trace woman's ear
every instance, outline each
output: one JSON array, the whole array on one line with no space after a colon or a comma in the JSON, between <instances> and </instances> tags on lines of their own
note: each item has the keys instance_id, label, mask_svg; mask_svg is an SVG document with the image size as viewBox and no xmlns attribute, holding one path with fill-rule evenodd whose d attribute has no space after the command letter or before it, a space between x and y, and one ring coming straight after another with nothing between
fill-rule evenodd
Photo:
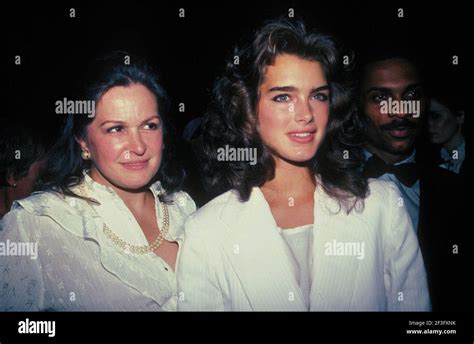
<instances>
[{"instance_id":1,"label":"woman's ear","mask_svg":"<svg viewBox=\"0 0 474 344\"><path fill-rule=\"evenodd\" d=\"M75 137L76 142L80 145L81 149L81 150L86 151L88 151L88 149L86 141L82 138Z\"/></svg>"},{"instance_id":2,"label":"woman's ear","mask_svg":"<svg viewBox=\"0 0 474 344\"><path fill-rule=\"evenodd\" d=\"M17 184L18 184L18 180L12 171L8 171L6 180L8 185L13 188L16 188Z\"/></svg>"}]
</instances>

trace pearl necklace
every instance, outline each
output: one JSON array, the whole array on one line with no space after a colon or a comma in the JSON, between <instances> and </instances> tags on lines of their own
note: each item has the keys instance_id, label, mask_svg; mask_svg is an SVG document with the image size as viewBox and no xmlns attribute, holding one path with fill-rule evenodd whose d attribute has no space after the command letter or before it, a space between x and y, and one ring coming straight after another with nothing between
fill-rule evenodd
<instances>
[{"instance_id":1,"label":"pearl necklace","mask_svg":"<svg viewBox=\"0 0 474 344\"><path fill-rule=\"evenodd\" d=\"M163 202L159 201L162 207L163 213L163 223L161 227L160 233L157 237L151 244L147 245L133 245L128 243L119 237L109 228L105 222L103 224L103 231L106 237L111 240L114 244L122 249L127 253L131 253L133 254L140 255L152 252L160 246L165 239L168 232L169 226L169 214L167 205ZM85 183L83 182L78 186L79 194L84 197L88 198L85 188Z\"/></svg>"}]
</instances>

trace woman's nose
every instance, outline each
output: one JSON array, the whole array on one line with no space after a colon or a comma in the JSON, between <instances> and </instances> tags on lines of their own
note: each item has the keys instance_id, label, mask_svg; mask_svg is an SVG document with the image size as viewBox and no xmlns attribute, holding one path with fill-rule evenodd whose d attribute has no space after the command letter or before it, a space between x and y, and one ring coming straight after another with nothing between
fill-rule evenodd
<instances>
[{"instance_id":1,"label":"woman's nose","mask_svg":"<svg viewBox=\"0 0 474 344\"><path fill-rule=\"evenodd\" d=\"M297 122L302 121L307 122L305 123L310 123L313 119L314 118L313 111L309 102L302 102L300 103L295 105L295 119Z\"/></svg>"},{"instance_id":2,"label":"woman's nose","mask_svg":"<svg viewBox=\"0 0 474 344\"><path fill-rule=\"evenodd\" d=\"M129 137L128 145L129 151L134 153L138 155L143 155L146 149L146 146L139 132L132 132Z\"/></svg>"}]
</instances>

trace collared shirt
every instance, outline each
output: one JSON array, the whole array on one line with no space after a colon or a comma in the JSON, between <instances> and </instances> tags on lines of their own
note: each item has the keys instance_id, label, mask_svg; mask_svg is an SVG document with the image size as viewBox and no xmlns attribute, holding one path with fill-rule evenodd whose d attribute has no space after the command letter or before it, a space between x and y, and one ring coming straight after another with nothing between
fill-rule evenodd
<instances>
[{"instance_id":1,"label":"collared shirt","mask_svg":"<svg viewBox=\"0 0 474 344\"><path fill-rule=\"evenodd\" d=\"M465 158L465 140L463 139L461 144L457 147L450 153L444 146L441 150L441 158L443 159L443 163L440 164L440 167L444 168L457 174L459 174L460 171Z\"/></svg>"},{"instance_id":2,"label":"collared shirt","mask_svg":"<svg viewBox=\"0 0 474 344\"><path fill-rule=\"evenodd\" d=\"M19 310L25 311L38 310L79 311L132 311L177 310L177 290L175 273L162 258L152 253L136 255L121 249L103 233L104 223L121 239L132 245L148 245L146 237L132 214L120 197L111 188L95 182L85 173L84 185L88 196L98 201L101 205L94 205L84 200L51 192L40 192L14 203L12 210L4 218L4 229L0 235L0 241L9 245L0 260L0 311ZM165 240L176 241L181 247L184 233L184 220L196 209L193 201L184 191L171 195L172 203L167 205L169 214L169 229ZM162 207L157 196L163 191L160 182L155 182L150 188L155 198L155 206L159 227L162 228ZM31 249L18 256L12 248L21 244ZM73 191L77 192L79 188L75 187Z\"/></svg>"},{"instance_id":3,"label":"collared shirt","mask_svg":"<svg viewBox=\"0 0 474 344\"><path fill-rule=\"evenodd\" d=\"M414 228L416 232L417 231L419 215L420 199L420 184L418 179L415 184L410 187L403 184L398 180L394 174L389 173L385 173L385 174L376 179L394 182L400 191L404 203L411 219ZM395 164L396 165L407 163L415 163L415 149L410 156L404 160ZM366 150L364 150L367 161L373 154Z\"/></svg>"}]
</instances>

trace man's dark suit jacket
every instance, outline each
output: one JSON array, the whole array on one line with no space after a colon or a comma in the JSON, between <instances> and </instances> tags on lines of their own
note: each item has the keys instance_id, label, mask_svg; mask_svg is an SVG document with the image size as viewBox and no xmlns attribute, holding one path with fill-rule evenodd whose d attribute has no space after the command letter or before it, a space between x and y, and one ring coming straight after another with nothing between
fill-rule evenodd
<instances>
[{"instance_id":1,"label":"man's dark suit jacket","mask_svg":"<svg viewBox=\"0 0 474 344\"><path fill-rule=\"evenodd\" d=\"M457 311L461 310L472 311L472 274L474 262L472 258L473 249L472 232L474 228L467 220L474 215L474 210L469 210L466 202L467 187L457 175L441 168L435 167L420 166L420 208L419 213L418 236L427 272L433 311Z\"/></svg>"}]
</instances>

